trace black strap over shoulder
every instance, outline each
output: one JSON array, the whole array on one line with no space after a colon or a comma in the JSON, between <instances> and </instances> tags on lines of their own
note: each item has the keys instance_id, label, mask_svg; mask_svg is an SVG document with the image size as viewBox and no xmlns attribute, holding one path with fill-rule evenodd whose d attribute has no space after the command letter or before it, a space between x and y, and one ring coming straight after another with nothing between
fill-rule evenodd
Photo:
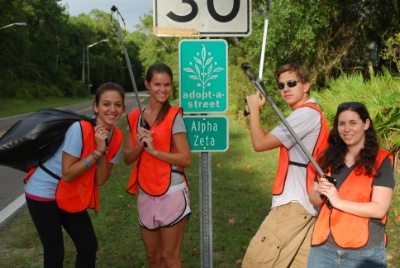
<instances>
[{"instance_id":1,"label":"black strap over shoulder","mask_svg":"<svg viewBox=\"0 0 400 268\"><path fill-rule=\"evenodd\" d=\"M288 162L290 163L288 164L297 166L307 168L307 164L297 162L291 161Z\"/></svg>"},{"instance_id":2,"label":"black strap over shoulder","mask_svg":"<svg viewBox=\"0 0 400 268\"><path fill-rule=\"evenodd\" d=\"M58 180L59 180L62 178L58 176L54 173L48 169L41 163L40 162L38 166L41 168L41 169L54 178Z\"/></svg>"},{"instance_id":3,"label":"black strap over shoulder","mask_svg":"<svg viewBox=\"0 0 400 268\"><path fill-rule=\"evenodd\" d=\"M182 175L184 175L184 172L179 170L172 169L171 172L176 173Z\"/></svg>"}]
</instances>

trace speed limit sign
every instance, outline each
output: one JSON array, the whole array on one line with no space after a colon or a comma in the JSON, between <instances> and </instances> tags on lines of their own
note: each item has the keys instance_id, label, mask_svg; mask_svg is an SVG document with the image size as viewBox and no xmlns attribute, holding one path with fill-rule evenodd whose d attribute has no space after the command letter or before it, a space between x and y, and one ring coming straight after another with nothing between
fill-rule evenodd
<instances>
[{"instance_id":1,"label":"speed limit sign","mask_svg":"<svg viewBox=\"0 0 400 268\"><path fill-rule=\"evenodd\" d=\"M248 36L251 32L251 0L154 0L153 14L154 22L154 33L159 36L164 36L179 35L179 32L197 34L201 36L212 36L216 37L227 36ZM182 34L186 36L191 34Z\"/></svg>"}]
</instances>

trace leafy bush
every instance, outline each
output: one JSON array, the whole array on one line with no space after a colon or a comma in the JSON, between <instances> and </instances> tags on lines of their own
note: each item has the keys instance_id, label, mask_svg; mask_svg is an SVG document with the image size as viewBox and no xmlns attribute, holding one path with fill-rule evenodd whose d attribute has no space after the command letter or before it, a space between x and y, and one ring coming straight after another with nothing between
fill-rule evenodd
<instances>
[{"instance_id":1,"label":"leafy bush","mask_svg":"<svg viewBox=\"0 0 400 268\"><path fill-rule=\"evenodd\" d=\"M382 49L381 54L382 59L390 61L389 62L389 68L392 68L392 64L393 66L398 68L397 73L399 73L400 71L400 33L396 33L385 40L384 41L384 49Z\"/></svg>"},{"instance_id":2,"label":"leafy bush","mask_svg":"<svg viewBox=\"0 0 400 268\"><path fill-rule=\"evenodd\" d=\"M82 83L81 81L73 81L69 79L64 79L63 81L58 83L58 87L61 89L62 93L65 97L81 97L88 96L89 92L88 91L87 85Z\"/></svg>"},{"instance_id":3,"label":"leafy bush","mask_svg":"<svg viewBox=\"0 0 400 268\"><path fill-rule=\"evenodd\" d=\"M378 134L380 141L382 147L395 153L398 153L400 149L400 79L390 75L389 71L384 68L383 72L374 77L368 81L364 81L361 73L350 75L343 75L336 79L329 82L329 90L325 90L319 93L318 100L324 111L329 124L332 124L335 113L338 105L343 102L355 101L364 103L366 105Z\"/></svg>"}]
</instances>

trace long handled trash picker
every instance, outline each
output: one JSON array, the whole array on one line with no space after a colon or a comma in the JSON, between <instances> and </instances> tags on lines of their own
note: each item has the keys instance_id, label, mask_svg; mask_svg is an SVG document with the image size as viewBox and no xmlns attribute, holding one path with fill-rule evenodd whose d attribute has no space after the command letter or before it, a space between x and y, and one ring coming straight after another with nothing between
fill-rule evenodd
<instances>
[{"instance_id":1,"label":"long handled trash picker","mask_svg":"<svg viewBox=\"0 0 400 268\"><path fill-rule=\"evenodd\" d=\"M148 124L145 120L143 114L143 112L140 100L136 83L134 78L132 69L129 57L124 41L120 25L118 19L115 19L117 28L117 33L121 43L125 57L126 62L130 77L134 91L137 102L138 107L140 111L141 119L141 126L147 129L149 129L149 125ZM111 8L111 12L116 12L123 22L125 23L123 18L117 7L114 4Z\"/></svg>"},{"instance_id":2,"label":"long handled trash picker","mask_svg":"<svg viewBox=\"0 0 400 268\"><path fill-rule=\"evenodd\" d=\"M260 59L259 74L259 78L262 79L263 70L265 54L265 50L267 37L268 28L269 20L269 16L270 10L271 0L266 0L266 11L265 16L264 27L263 38L261 55Z\"/></svg>"},{"instance_id":3,"label":"long handled trash picker","mask_svg":"<svg viewBox=\"0 0 400 268\"><path fill-rule=\"evenodd\" d=\"M115 19L117 28L117 33L121 43L125 57L126 62L130 77L132 85L135 95L138 107L140 111L141 121L141 126L145 128L145 129L149 129L150 128L149 124L145 121L142 108L141 103L139 96L138 91L134 77L129 57L124 41L120 25L118 19ZM118 9L114 4L111 8L111 11L115 13L116 12L117 14L125 24L125 22L121 14ZM147 147L147 143L144 143L144 146Z\"/></svg>"},{"instance_id":4,"label":"long handled trash picker","mask_svg":"<svg viewBox=\"0 0 400 268\"><path fill-rule=\"evenodd\" d=\"M288 130L305 155L315 168L318 174L322 177L327 179L336 186L336 179L332 177L325 175L321 168L306 148L300 139L281 112L271 97L266 94L265 90L265 86L261 80L258 75L256 75L250 66L250 64L246 62L241 65L241 67L245 72L250 80L271 106L282 122ZM326 203L330 206L328 199L326 199Z\"/></svg>"}]
</instances>

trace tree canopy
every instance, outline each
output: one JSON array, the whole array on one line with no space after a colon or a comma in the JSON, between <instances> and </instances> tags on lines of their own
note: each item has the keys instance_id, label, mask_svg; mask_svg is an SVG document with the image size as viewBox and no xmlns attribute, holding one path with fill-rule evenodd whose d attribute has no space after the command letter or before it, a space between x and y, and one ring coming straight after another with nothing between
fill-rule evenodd
<instances>
[{"instance_id":1,"label":"tree canopy","mask_svg":"<svg viewBox=\"0 0 400 268\"><path fill-rule=\"evenodd\" d=\"M121 84L129 92L132 88L121 44L116 33L115 21L110 21L110 15L94 8L90 13L72 17L66 11L66 7L62 6L55 0L0 0L0 28L15 22L27 22L25 27L16 26L0 29L0 84L1 88L0 97L18 97L75 96L87 94L88 82L92 93L97 86L106 81L113 81ZM362 1L346 0L342 1L314 0L273 0L270 7L268 33L265 60L265 75L271 78L271 73L277 66L289 62L297 62L306 66L312 74L313 84L321 88L325 88L330 79L345 73L361 72L367 80L384 66L394 75L398 75L399 50L400 16L397 0L382 0ZM175 86L178 82L178 45L181 38L169 37L157 37L151 34L153 17L147 13L141 19L141 24L137 26L138 31L132 32L124 31L124 39L138 87L142 89L144 71L152 62L163 61L171 65L175 73ZM247 37L225 38L229 44L229 66L239 65L244 61L259 65L266 6L267 1L253 0L252 34ZM88 48L88 46L104 39L109 41ZM88 69L90 73L90 81L88 81Z\"/></svg>"}]
</instances>

